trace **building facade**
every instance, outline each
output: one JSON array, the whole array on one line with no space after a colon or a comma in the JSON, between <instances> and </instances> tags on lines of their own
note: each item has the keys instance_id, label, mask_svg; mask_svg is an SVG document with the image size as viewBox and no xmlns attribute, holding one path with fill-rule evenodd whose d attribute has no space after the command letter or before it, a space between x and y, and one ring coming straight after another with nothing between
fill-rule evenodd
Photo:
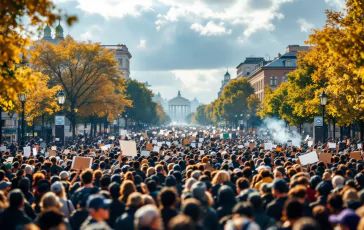
<instances>
[{"instance_id":1,"label":"building facade","mask_svg":"<svg viewBox=\"0 0 364 230\"><path fill-rule=\"evenodd\" d=\"M18 124L19 126L18 115L15 113L7 113L1 110L0 109L1 115L1 124L0 124L2 128L2 140L6 142L16 142L18 139Z\"/></svg>"},{"instance_id":2,"label":"building facade","mask_svg":"<svg viewBox=\"0 0 364 230\"><path fill-rule=\"evenodd\" d=\"M184 122L186 117L190 112L191 114L191 102L187 99L181 96L181 94L179 90L178 93L177 97L174 98L168 101L168 114L170 118L174 121L180 122Z\"/></svg>"},{"instance_id":3,"label":"building facade","mask_svg":"<svg viewBox=\"0 0 364 230\"><path fill-rule=\"evenodd\" d=\"M120 45L100 45L106 48L111 50L115 50L115 59L118 60L120 68L120 69L123 73L122 77L126 79L126 80L130 79L130 73L131 75L130 68L130 60L132 57L132 56L128 49L126 45L118 44Z\"/></svg>"},{"instance_id":4,"label":"building facade","mask_svg":"<svg viewBox=\"0 0 364 230\"><path fill-rule=\"evenodd\" d=\"M297 59L297 55L299 51L306 50L308 49L308 46L290 45L286 48L286 51L283 55L279 54L274 60L267 62L263 61L256 65L255 68L248 78L255 91L255 94L262 102L264 98L264 88L268 86L269 87L274 90L283 82L286 82L288 79L286 75L290 72L294 71L297 67L296 63Z\"/></svg>"},{"instance_id":5,"label":"building facade","mask_svg":"<svg viewBox=\"0 0 364 230\"><path fill-rule=\"evenodd\" d=\"M224 79L222 80L220 89L218 93L218 97L220 97L226 85L230 82L231 78L231 77L228 71L227 71L224 76Z\"/></svg>"},{"instance_id":6,"label":"building facade","mask_svg":"<svg viewBox=\"0 0 364 230\"><path fill-rule=\"evenodd\" d=\"M262 57L247 57L244 62L241 63L236 67L237 71L237 78L247 78L255 69L256 65L257 65L260 63L265 61L266 60Z\"/></svg>"},{"instance_id":7,"label":"building facade","mask_svg":"<svg viewBox=\"0 0 364 230\"><path fill-rule=\"evenodd\" d=\"M198 101L196 97L191 101L190 100L191 104L191 111L189 112L194 113L196 112L198 107L201 105L199 101Z\"/></svg>"}]
</instances>

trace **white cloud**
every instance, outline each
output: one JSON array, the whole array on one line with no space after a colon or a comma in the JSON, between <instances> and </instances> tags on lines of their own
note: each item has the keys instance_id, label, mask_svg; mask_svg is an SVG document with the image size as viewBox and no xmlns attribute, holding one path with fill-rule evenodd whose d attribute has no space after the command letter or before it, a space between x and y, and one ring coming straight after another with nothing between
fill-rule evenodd
<instances>
[{"instance_id":1,"label":"white cloud","mask_svg":"<svg viewBox=\"0 0 364 230\"><path fill-rule=\"evenodd\" d=\"M224 27L224 23L222 21L220 24L216 24L212 21L210 21L204 26L200 24L196 23L192 24L190 28L195 31L200 33L200 35L207 36L218 35L231 34L232 32L232 30L230 29L228 30Z\"/></svg>"},{"instance_id":2,"label":"white cloud","mask_svg":"<svg viewBox=\"0 0 364 230\"><path fill-rule=\"evenodd\" d=\"M100 37L96 34L100 34L100 33L102 30L101 26L100 26L96 24L95 24L91 26L85 31L85 32L80 35L81 40L88 41L86 40L91 40L95 41L95 34L97 38L98 37Z\"/></svg>"},{"instance_id":3,"label":"white cloud","mask_svg":"<svg viewBox=\"0 0 364 230\"><path fill-rule=\"evenodd\" d=\"M333 6L340 10L344 8L345 6L345 0L325 0L325 2L332 6Z\"/></svg>"},{"instance_id":4,"label":"white cloud","mask_svg":"<svg viewBox=\"0 0 364 230\"><path fill-rule=\"evenodd\" d=\"M301 33L302 32L311 32L315 27L315 25L311 23L310 23L305 19L301 18L297 20L297 24L301 25L300 26Z\"/></svg>"},{"instance_id":5,"label":"white cloud","mask_svg":"<svg viewBox=\"0 0 364 230\"><path fill-rule=\"evenodd\" d=\"M156 30L159 31L169 24L183 20L191 24L196 32L201 33L204 29L206 34L215 35L220 35L226 33L230 33L231 30L227 30L226 32L210 33L209 30L221 29L221 25L207 24L212 21L218 21L224 23L229 27L235 24L235 28L242 31L243 36L248 37L260 30L270 31L274 30L273 20L277 19L280 20L284 18L283 14L279 12L281 5L295 1L296 0L263 0L258 8L253 6L254 0L226 0L222 1L202 0L197 1L193 0L185 0L181 1L173 0L85 0L74 0L78 2L77 7L88 13L102 15L105 19L114 18L122 18L126 16L139 16L148 11L158 11L155 22ZM215 28L207 28L207 26L214 27ZM206 22L206 26L201 26Z\"/></svg>"},{"instance_id":6,"label":"white cloud","mask_svg":"<svg viewBox=\"0 0 364 230\"><path fill-rule=\"evenodd\" d=\"M114 18L122 18L128 15L131 16L140 16L143 12L152 11L153 0L77 0L78 4L77 8L79 8L88 13L93 14L98 14L102 15L105 19Z\"/></svg>"},{"instance_id":7,"label":"white cloud","mask_svg":"<svg viewBox=\"0 0 364 230\"><path fill-rule=\"evenodd\" d=\"M142 39L141 39L139 43L139 46L137 47L142 48L146 48L147 41Z\"/></svg>"}]
</instances>

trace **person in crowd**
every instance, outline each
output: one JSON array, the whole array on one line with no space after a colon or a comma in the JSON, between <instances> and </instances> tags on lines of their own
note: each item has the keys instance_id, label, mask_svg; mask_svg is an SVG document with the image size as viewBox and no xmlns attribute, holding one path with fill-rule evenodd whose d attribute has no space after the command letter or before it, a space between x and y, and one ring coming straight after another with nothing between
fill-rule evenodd
<instances>
[{"instance_id":1,"label":"person in crowd","mask_svg":"<svg viewBox=\"0 0 364 230\"><path fill-rule=\"evenodd\" d=\"M135 230L146 230L163 229L163 225L160 212L159 212L158 208L154 205L145 205L137 210L135 214Z\"/></svg>"},{"instance_id":2,"label":"person in crowd","mask_svg":"<svg viewBox=\"0 0 364 230\"><path fill-rule=\"evenodd\" d=\"M58 181L55 181L51 186L51 191L56 194L62 204L60 211L66 218L69 218L71 214L75 209L72 202L69 200L68 200L66 195L65 188L62 182Z\"/></svg>"},{"instance_id":3,"label":"person in crowd","mask_svg":"<svg viewBox=\"0 0 364 230\"><path fill-rule=\"evenodd\" d=\"M281 220L283 208L285 203L287 199L287 195L288 189L287 185L284 179L276 179L270 184L271 190L272 188L272 193L274 197L274 200L269 203L266 208L266 212L268 216L273 217L276 221L280 221Z\"/></svg>"},{"instance_id":4,"label":"person in crowd","mask_svg":"<svg viewBox=\"0 0 364 230\"><path fill-rule=\"evenodd\" d=\"M109 219L109 208L111 204L112 200L106 199L100 195L91 195L88 199L87 204L87 208L89 213L89 217L83 222L80 228L82 230L93 230L98 229L109 230L113 229L105 221Z\"/></svg>"},{"instance_id":5,"label":"person in crowd","mask_svg":"<svg viewBox=\"0 0 364 230\"><path fill-rule=\"evenodd\" d=\"M163 222L164 229L167 230L169 229L168 224L170 220L178 214L177 209L178 198L178 194L175 188L167 188L169 187L162 189L160 193L158 194L159 198L159 202L161 209L161 215Z\"/></svg>"}]
</instances>

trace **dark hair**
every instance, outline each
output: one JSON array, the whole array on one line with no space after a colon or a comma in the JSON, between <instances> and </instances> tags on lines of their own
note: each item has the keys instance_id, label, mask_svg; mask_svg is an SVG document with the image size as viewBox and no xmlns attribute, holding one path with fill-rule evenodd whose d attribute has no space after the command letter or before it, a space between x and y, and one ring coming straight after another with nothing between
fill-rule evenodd
<instances>
[{"instance_id":1,"label":"dark hair","mask_svg":"<svg viewBox=\"0 0 364 230\"><path fill-rule=\"evenodd\" d=\"M158 195L159 204L164 208L168 208L172 206L177 203L178 199L178 194L176 190L174 188L170 187L165 187L167 188L162 189L160 193Z\"/></svg>"},{"instance_id":2,"label":"dark hair","mask_svg":"<svg viewBox=\"0 0 364 230\"><path fill-rule=\"evenodd\" d=\"M235 205L236 203L235 194L233 190L230 186L226 185L223 185L218 189L218 193L217 198L218 196L218 202L220 206L229 205Z\"/></svg>"},{"instance_id":3,"label":"dark hair","mask_svg":"<svg viewBox=\"0 0 364 230\"><path fill-rule=\"evenodd\" d=\"M187 215L182 214L178 214L178 215L174 217L169 221L168 225L168 229L173 230L195 230L196 228L196 223Z\"/></svg>"},{"instance_id":4,"label":"dark hair","mask_svg":"<svg viewBox=\"0 0 364 230\"><path fill-rule=\"evenodd\" d=\"M253 216L253 209L252 205L248 202L239 202L234 206L233 211L232 209L233 214L238 214L242 216L244 216L248 218L252 218Z\"/></svg>"},{"instance_id":5,"label":"dark hair","mask_svg":"<svg viewBox=\"0 0 364 230\"><path fill-rule=\"evenodd\" d=\"M330 193L327 199L327 202L333 210L337 211L341 211L343 207L343 201L342 196L338 193L332 193L331 195Z\"/></svg>"},{"instance_id":6,"label":"dark hair","mask_svg":"<svg viewBox=\"0 0 364 230\"><path fill-rule=\"evenodd\" d=\"M195 222L199 221L201 214L200 208L201 204L197 199L193 198L189 198L184 201L181 209L182 213L183 213L191 217Z\"/></svg>"},{"instance_id":7,"label":"dark hair","mask_svg":"<svg viewBox=\"0 0 364 230\"><path fill-rule=\"evenodd\" d=\"M51 211L47 211L40 214L38 220L38 225L40 228L41 229L51 229L56 227L63 223L65 223L64 220L64 216L61 212L54 210L49 210Z\"/></svg>"},{"instance_id":8,"label":"dark hair","mask_svg":"<svg viewBox=\"0 0 364 230\"><path fill-rule=\"evenodd\" d=\"M8 195L8 199L10 206L10 207L14 208L18 208L22 206L24 202L24 196L20 189L13 189Z\"/></svg>"},{"instance_id":9,"label":"dark hair","mask_svg":"<svg viewBox=\"0 0 364 230\"><path fill-rule=\"evenodd\" d=\"M0 170L0 181L4 180L5 176L5 174L4 170Z\"/></svg>"},{"instance_id":10,"label":"dark hair","mask_svg":"<svg viewBox=\"0 0 364 230\"><path fill-rule=\"evenodd\" d=\"M87 170L81 173L81 180L83 184L90 184L92 182L93 176L92 170Z\"/></svg>"},{"instance_id":11,"label":"dark hair","mask_svg":"<svg viewBox=\"0 0 364 230\"><path fill-rule=\"evenodd\" d=\"M298 200L294 199L289 199L285 202L284 207L284 214L287 218L289 220L294 220L298 219L303 216L303 206Z\"/></svg>"}]
</instances>

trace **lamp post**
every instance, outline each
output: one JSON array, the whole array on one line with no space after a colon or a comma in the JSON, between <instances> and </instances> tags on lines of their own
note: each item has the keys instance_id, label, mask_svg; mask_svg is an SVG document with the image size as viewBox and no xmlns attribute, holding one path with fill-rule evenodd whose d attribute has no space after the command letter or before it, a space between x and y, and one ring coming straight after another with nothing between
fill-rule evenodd
<instances>
[{"instance_id":1,"label":"lamp post","mask_svg":"<svg viewBox=\"0 0 364 230\"><path fill-rule=\"evenodd\" d=\"M120 127L120 122L121 114L118 114L118 118L117 123L118 128L117 133L119 133Z\"/></svg>"},{"instance_id":2,"label":"lamp post","mask_svg":"<svg viewBox=\"0 0 364 230\"><path fill-rule=\"evenodd\" d=\"M125 131L127 128L127 119L128 115L126 113L125 118Z\"/></svg>"},{"instance_id":3,"label":"lamp post","mask_svg":"<svg viewBox=\"0 0 364 230\"><path fill-rule=\"evenodd\" d=\"M25 126L24 128L25 124L24 119L25 103L27 99L27 97L26 93L20 93L19 95L18 93L18 98L22 105L22 112L21 129L22 127L21 131L22 135L21 136L21 146L24 147L25 143Z\"/></svg>"},{"instance_id":4,"label":"lamp post","mask_svg":"<svg viewBox=\"0 0 364 230\"><path fill-rule=\"evenodd\" d=\"M324 89L320 95L319 94L320 102L320 103L322 107L322 120L323 124L322 135L322 144L324 144L325 136L325 124L324 119L325 111L325 107L327 103L328 99L328 95L326 93L325 95Z\"/></svg>"},{"instance_id":5,"label":"lamp post","mask_svg":"<svg viewBox=\"0 0 364 230\"><path fill-rule=\"evenodd\" d=\"M61 109L60 110L60 114L57 116L55 116L55 134L56 142L58 138L59 140L62 144L63 146L65 143L65 116L61 113L63 113L63 106L65 102L66 96L62 89L57 94L57 101Z\"/></svg>"}]
</instances>

